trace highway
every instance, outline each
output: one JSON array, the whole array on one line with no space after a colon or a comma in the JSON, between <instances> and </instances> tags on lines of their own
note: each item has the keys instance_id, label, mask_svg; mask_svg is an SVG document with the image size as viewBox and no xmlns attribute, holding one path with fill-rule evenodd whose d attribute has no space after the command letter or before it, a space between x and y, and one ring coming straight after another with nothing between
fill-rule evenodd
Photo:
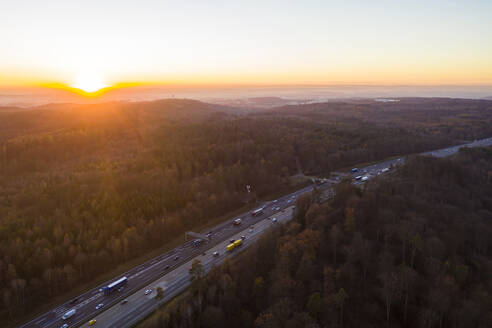
<instances>
[{"instance_id":1,"label":"highway","mask_svg":"<svg viewBox=\"0 0 492 328\"><path fill-rule=\"evenodd\" d=\"M155 298L155 288L160 285L164 290L164 297L161 303L166 301L186 288L189 282L188 270L193 259L197 258L201 260L205 269L209 270L212 264L219 264L226 258L238 253L239 249L230 254L224 255L225 246L232 237L236 238L245 235L247 240L241 249L247 248L263 232L272 225L271 218L276 217L279 221L286 221L292 217L292 206L300 195L310 192L316 186L312 185L273 201L263 203L264 211L263 215L255 217L249 212L230 219L209 230L200 233L205 234L211 232L210 240L197 247L193 246L192 240L187 242L136 267L95 288L90 290L21 326L23 328L48 328L61 327L65 324L69 327L76 327L82 324L87 325L88 320L97 319L96 324L92 327L128 327L160 304ZM352 173L344 173L344 176L352 174L354 178L359 177L354 182L359 185L395 166L404 163L405 158L401 157L363 167ZM492 137L465 144L427 152L420 155L440 157L450 156L458 151L460 147L469 147L488 146L492 145ZM123 276L128 277L128 283L122 291L115 291L109 296L104 296L101 288ZM62 319L63 314L71 309L75 309L77 314L66 320ZM336 181L331 181L318 187L325 189L331 188ZM233 225L233 221L238 218L242 219L242 224L238 226ZM154 291L149 295L144 295L144 291L150 288ZM220 253L219 257L213 257L212 253L216 250ZM128 299L128 304L119 304L123 299ZM97 304L103 304L102 308L96 309ZM250 231L252 224L254 228Z\"/></svg>"},{"instance_id":2,"label":"highway","mask_svg":"<svg viewBox=\"0 0 492 328\"><path fill-rule=\"evenodd\" d=\"M95 327L130 327L152 312L158 305L166 302L180 293L188 287L190 278L189 271L194 260L193 258L147 286L140 291L127 298L128 302L124 304L117 305L95 317L96 321ZM274 215L278 222L272 222L272 217L263 219L255 224L253 230L246 225L237 229L234 235L229 238L238 240L243 236L246 238L241 246L231 252L226 252L225 248L230 241L226 240L207 250L206 254L197 256L202 263L205 272L209 272L213 265L217 265L251 245L264 232L272 226L277 225L292 219L293 208L292 206ZM163 288L163 299L159 300L155 298L157 287ZM146 296L144 290L152 289L152 293ZM217 257L212 254L216 251L220 254Z\"/></svg>"},{"instance_id":3,"label":"highway","mask_svg":"<svg viewBox=\"0 0 492 328\"><path fill-rule=\"evenodd\" d=\"M261 216L253 217L249 212L233 218L216 226L211 230L203 231L202 235L212 231L210 240L199 247L194 247L192 241L186 242L176 248L148 261L81 295L65 303L29 322L20 327L26 328L50 328L61 327L66 324L70 327L75 327L91 319L108 308L114 305L164 274L172 272L194 257L200 255L205 251L210 254L209 248L229 239L244 227L254 225L271 215L277 213L294 204L297 197L313 190L313 186L308 186L275 201L263 204L264 212ZM122 291L115 291L109 296L104 296L101 288L124 276L128 277L128 283ZM62 319L63 314L71 309L75 309L77 314L66 320ZM243 222L239 227L233 225L233 221L240 218ZM103 304L102 308L96 309L97 304Z\"/></svg>"},{"instance_id":4,"label":"highway","mask_svg":"<svg viewBox=\"0 0 492 328\"><path fill-rule=\"evenodd\" d=\"M405 161L405 157L399 157L397 158L381 162L364 167L357 170L357 172L353 172L352 175L354 178L359 177L366 177L370 179L383 173L383 169L389 169L392 167L403 164ZM481 147L492 146L492 137L490 138L482 139L467 143L437 150L430 151L419 154L425 156L431 156L440 158L450 156L456 154L460 148L465 147ZM360 180L355 180L354 183L357 184L362 184L365 182Z\"/></svg>"}]
</instances>

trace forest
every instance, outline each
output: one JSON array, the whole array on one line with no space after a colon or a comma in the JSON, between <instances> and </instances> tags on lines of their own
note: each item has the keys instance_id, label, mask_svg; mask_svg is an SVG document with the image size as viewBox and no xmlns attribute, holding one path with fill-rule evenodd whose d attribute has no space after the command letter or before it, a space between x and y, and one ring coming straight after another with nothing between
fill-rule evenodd
<instances>
[{"instance_id":1,"label":"forest","mask_svg":"<svg viewBox=\"0 0 492 328\"><path fill-rule=\"evenodd\" d=\"M335 198L320 205L317 191L298 199L293 221L268 233L241 255L212 270L207 276L200 274L200 262L195 263L189 292L169 305L163 307L141 324L138 328L177 327L255 327L259 328L374 327L490 327L492 322L492 167L492 148L463 149L453 158L439 159L417 156L410 157L407 163L394 173L371 180L365 188L355 187L348 179L338 184Z\"/></svg>"},{"instance_id":2,"label":"forest","mask_svg":"<svg viewBox=\"0 0 492 328\"><path fill-rule=\"evenodd\" d=\"M466 101L403 99L397 104L375 104L371 101L291 106L247 112L232 108L183 99L170 99L154 102L83 105L51 105L19 111L5 111L0 114L0 322L11 323L33 312L38 306L84 283L90 282L114 267L158 248L174 237L245 205L251 199L247 197L245 185L252 185L255 199L260 200L293 187L290 177L298 173L297 159L305 175L322 175L360 163L374 161L398 155L415 153L492 135L492 102ZM378 123L378 107L384 118ZM443 114L448 107L452 114Z\"/></svg>"}]
</instances>

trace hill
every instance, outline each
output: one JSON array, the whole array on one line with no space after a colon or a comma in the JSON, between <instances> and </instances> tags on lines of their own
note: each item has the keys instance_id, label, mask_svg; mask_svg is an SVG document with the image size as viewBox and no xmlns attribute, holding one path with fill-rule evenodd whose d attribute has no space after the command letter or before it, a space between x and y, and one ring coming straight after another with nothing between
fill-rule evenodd
<instances>
[{"instance_id":1,"label":"hill","mask_svg":"<svg viewBox=\"0 0 492 328\"><path fill-rule=\"evenodd\" d=\"M165 99L160 101L142 102L120 102L97 104L54 104L13 110L9 107L0 112L0 142L7 139L40 133L47 133L64 129L109 128L117 128L124 129L139 124L146 129L166 122L170 123L178 121L197 121L209 118L214 115L224 114L232 108L223 106L210 104L188 99Z\"/></svg>"},{"instance_id":2,"label":"hill","mask_svg":"<svg viewBox=\"0 0 492 328\"><path fill-rule=\"evenodd\" d=\"M231 108L188 100L170 99L153 102L86 105L49 105L20 112L0 113L0 289L3 295L2 323L14 320L35 310L39 304L46 303L76 286L93 281L117 266L155 250L183 233L243 206L248 199L245 185L251 185L253 198L258 201L293 188L290 177L298 172L296 164L298 160L305 174L325 174L359 163L379 160L393 156L435 149L467 139L473 139L492 132L491 112L486 104L462 101L456 106L442 104L450 100L426 100L418 99L400 100L403 105L374 102L370 100L295 106L246 114ZM372 117L378 115L387 120L382 124ZM402 121L393 111L398 111L407 118ZM445 108L450 108L453 114L447 114Z\"/></svg>"},{"instance_id":3,"label":"hill","mask_svg":"<svg viewBox=\"0 0 492 328\"><path fill-rule=\"evenodd\" d=\"M286 105L298 104L303 103L310 101L309 99L287 99L279 97L252 97L250 98L228 99L214 99L213 102L214 103L231 106L252 109L266 109Z\"/></svg>"},{"instance_id":4,"label":"hill","mask_svg":"<svg viewBox=\"0 0 492 328\"><path fill-rule=\"evenodd\" d=\"M410 129L421 135L438 135L459 140L471 140L486 137L492 135L492 102L485 100L479 100L444 98L398 98L398 102L381 102L369 99L297 105L282 106L263 113L265 115L291 115L308 119L313 119L319 122L332 122L343 123L355 121L367 122L381 127L396 126L405 129Z\"/></svg>"}]
</instances>

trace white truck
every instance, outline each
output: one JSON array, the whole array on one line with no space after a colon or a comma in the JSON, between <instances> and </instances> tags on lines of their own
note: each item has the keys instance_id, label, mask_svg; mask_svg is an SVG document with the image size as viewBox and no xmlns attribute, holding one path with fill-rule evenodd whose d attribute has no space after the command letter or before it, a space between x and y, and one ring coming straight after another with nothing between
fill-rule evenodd
<instances>
[{"instance_id":1,"label":"white truck","mask_svg":"<svg viewBox=\"0 0 492 328\"><path fill-rule=\"evenodd\" d=\"M75 315L76 311L75 309L72 309L68 311L62 316L63 321L64 320L68 319L74 315Z\"/></svg>"}]
</instances>

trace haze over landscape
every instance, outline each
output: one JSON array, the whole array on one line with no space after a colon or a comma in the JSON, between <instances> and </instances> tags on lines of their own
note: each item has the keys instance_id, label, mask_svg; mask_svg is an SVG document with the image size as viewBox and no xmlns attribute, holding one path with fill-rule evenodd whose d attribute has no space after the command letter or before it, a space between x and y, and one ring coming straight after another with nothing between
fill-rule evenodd
<instances>
[{"instance_id":1,"label":"haze over landscape","mask_svg":"<svg viewBox=\"0 0 492 328\"><path fill-rule=\"evenodd\" d=\"M44 89L84 90L86 96L102 88L115 88L144 85L144 89L121 92L106 98L112 100L167 98L173 95L192 98L247 97L252 90L255 96L279 96L268 86L285 87L291 95L290 86L302 86L307 91L297 90L292 97L344 97L415 96L419 95L476 98L491 96L492 70L490 59L492 55L492 30L489 13L492 9L491 1L417 1L405 4L392 1L365 2L311 1L294 2L286 6L283 1L253 1L243 4L226 1L215 1L211 3L160 1L147 0L136 3L125 1L21 1L3 3L0 13L2 49L0 62L0 104L37 104L45 102L73 101L82 102L82 98ZM23 102L15 98L20 96L31 96ZM424 86L438 86L426 92Z\"/></svg>"},{"instance_id":2,"label":"haze over landscape","mask_svg":"<svg viewBox=\"0 0 492 328\"><path fill-rule=\"evenodd\" d=\"M461 1L330 1L233 1L19 0L0 3L0 327L43 328L99 327L110 328L230 328L412 327L492 328L492 2L483 0Z\"/></svg>"}]
</instances>

